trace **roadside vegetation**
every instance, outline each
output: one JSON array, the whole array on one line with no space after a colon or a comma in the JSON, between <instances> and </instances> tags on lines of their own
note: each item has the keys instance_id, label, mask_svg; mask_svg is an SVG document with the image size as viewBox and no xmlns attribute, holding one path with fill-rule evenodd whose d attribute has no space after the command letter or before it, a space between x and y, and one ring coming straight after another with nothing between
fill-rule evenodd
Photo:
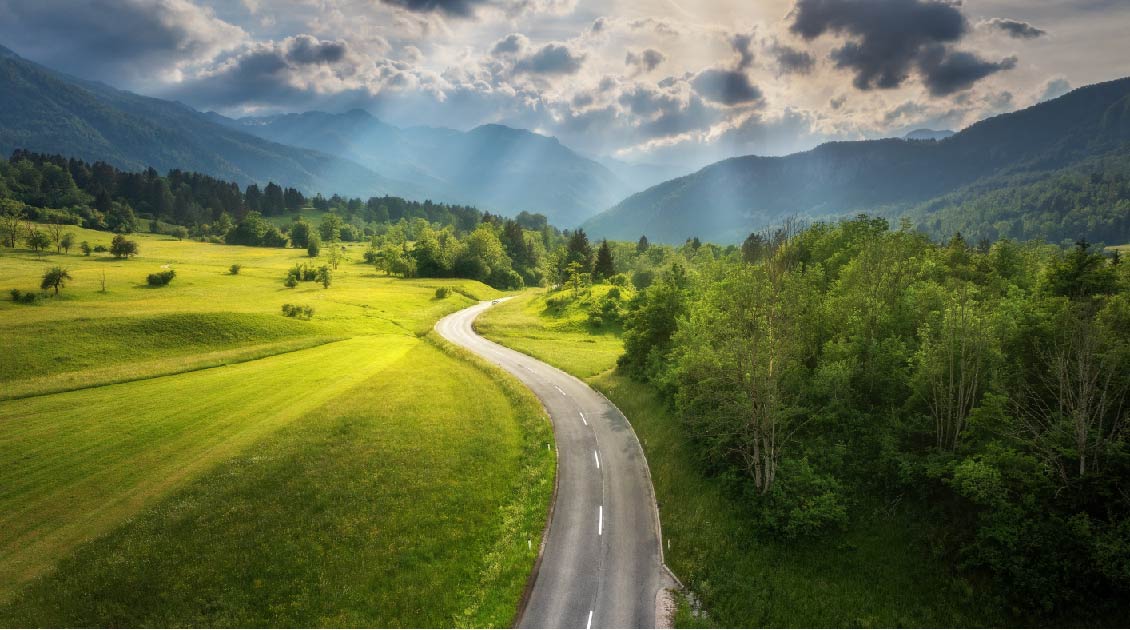
<instances>
[{"instance_id":1,"label":"roadside vegetation","mask_svg":"<svg viewBox=\"0 0 1130 630\"><path fill-rule=\"evenodd\" d=\"M485 313L478 327L484 334L587 378L631 418L649 457L672 568L689 586L703 613L688 604L679 610L680 625L756 626L927 625L947 626L1031 624L1054 618L1062 623L1108 624L1125 614L1127 530L1125 412L1130 374L1129 274L1127 266L1083 243L1069 249L1001 241L980 249L957 237L939 245L908 229L891 230L884 220L862 217L846 222L751 236L742 247L705 260L690 242L655 270L655 280L622 306L619 329L585 331L576 314L590 308L602 290L530 292ZM563 350L588 332L601 351L572 356Z\"/></svg>"},{"instance_id":2,"label":"roadside vegetation","mask_svg":"<svg viewBox=\"0 0 1130 630\"><path fill-rule=\"evenodd\" d=\"M499 293L475 281L388 278L364 262L364 243L339 243L333 282L283 286L289 268L308 259L305 250L229 246L149 233L132 233L133 254L116 258L110 251L114 234L70 226L74 239L88 248L38 252L23 246L0 251L0 285L37 296L34 304L0 301L0 332L7 341L0 362L0 573L0 626L336 625L383 626L510 625L540 542L555 469L548 421L529 393L489 367L470 363L425 337L438 317ZM146 276L174 269L174 281L150 290ZM57 268L67 271L58 295L43 280Z\"/></svg>"}]
</instances>

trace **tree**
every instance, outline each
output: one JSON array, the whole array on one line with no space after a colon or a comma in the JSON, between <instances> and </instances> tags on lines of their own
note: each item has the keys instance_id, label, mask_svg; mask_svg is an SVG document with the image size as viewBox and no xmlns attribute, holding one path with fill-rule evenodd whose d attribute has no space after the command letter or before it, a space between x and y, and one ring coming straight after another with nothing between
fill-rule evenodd
<instances>
[{"instance_id":1,"label":"tree","mask_svg":"<svg viewBox=\"0 0 1130 630\"><path fill-rule=\"evenodd\" d=\"M980 401L986 382L989 336L984 316L979 313L968 286L962 284L945 309L940 326L934 328L927 325L921 333L923 340L919 353L919 372L925 382L927 403L934 421L936 448L951 451L956 450L968 420L974 408Z\"/></svg>"},{"instance_id":2,"label":"tree","mask_svg":"<svg viewBox=\"0 0 1130 630\"><path fill-rule=\"evenodd\" d=\"M594 277L598 282L609 278L616 273L613 255L607 239L603 239L597 254L593 271Z\"/></svg>"},{"instance_id":3,"label":"tree","mask_svg":"<svg viewBox=\"0 0 1130 630\"><path fill-rule=\"evenodd\" d=\"M585 267L578 261L570 262L566 269L566 284L572 288L574 298L579 296L580 287L587 286L591 278L591 274L585 271Z\"/></svg>"},{"instance_id":4,"label":"tree","mask_svg":"<svg viewBox=\"0 0 1130 630\"><path fill-rule=\"evenodd\" d=\"M649 249L650 245L649 241L646 235L641 235L637 243L637 247L636 248L637 254L643 254Z\"/></svg>"},{"instance_id":5,"label":"tree","mask_svg":"<svg viewBox=\"0 0 1130 630\"><path fill-rule=\"evenodd\" d=\"M61 267L56 266L47 270L42 278L41 289L46 290L50 288L54 289L54 295L58 295L61 288L65 287L65 283L72 278L66 269Z\"/></svg>"},{"instance_id":6,"label":"tree","mask_svg":"<svg viewBox=\"0 0 1130 630\"><path fill-rule=\"evenodd\" d=\"M57 223L47 223L46 230L47 234L51 242L55 246L57 253L62 253L62 244L61 244L64 226Z\"/></svg>"},{"instance_id":7,"label":"tree","mask_svg":"<svg viewBox=\"0 0 1130 630\"><path fill-rule=\"evenodd\" d=\"M1084 240L1080 240L1071 251L1048 267L1046 278L1046 287L1049 293L1074 299L1085 299L1096 295L1113 293L1117 283L1117 276L1100 251L1096 251Z\"/></svg>"},{"instance_id":8,"label":"tree","mask_svg":"<svg viewBox=\"0 0 1130 630\"><path fill-rule=\"evenodd\" d=\"M742 259L746 262L751 264L759 261L766 255L768 248L768 244L762 234L754 232L749 235L743 242L741 247Z\"/></svg>"},{"instance_id":9,"label":"tree","mask_svg":"<svg viewBox=\"0 0 1130 630\"><path fill-rule=\"evenodd\" d=\"M61 237L60 242L60 247L62 248L63 252L69 254L69 249L74 246L75 238L74 233L68 232Z\"/></svg>"},{"instance_id":10,"label":"tree","mask_svg":"<svg viewBox=\"0 0 1130 630\"><path fill-rule=\"evenodd\" d=\"M571 234L566 247L566 257L564 261L563 269L567 268L570 264L575 262L580 264L584 272L591 272L593 265L593 252L587 236L583 229L579 228Z\"/></svg>"},{"instance_id":11,"label":"tree","mask_svg":"<svg viewBox=\"0 0 1130 630\"><path fill-rule=\"evenodd\" d=\"M341 217L332 212L325 215L319 225L319 231L322 241L328 243L337 242L340 238L340 234L343 223Z\"/></svg>"},{"instance_id":12,"label":"tree","mask_svg":"<svg viewBox=\"0 0 1130 630\"><path fill-rule=\"evenodd\" d=\"M317 237L312 237L308 239L306 248L308 257L318 257L320 253L320 242Z\"/></svg>"},{"instance_id":13,"label":"tree","mask_svg":"<svg viewBox=\"0 0 1130 630\"><path fill-rule=\"evenodd\" d=\"M291 242L294 247L304 249L308 246L311 235L311 225L304 220L298 218L290 227L289 233Z\"/></svg>"},{"instance_id":14,"label":"tree","mask_svg":"<svg viewBox=\"0 0 1130 630\"><path fill-rule=\"evenodd\" d=\"M332 284L332 272L329 266L323 265L318 269L315 280L321 283L326 290Z\"/></svg>"},{"instance_id":15,"label":"tree","mask_svg":"<svg viewBox=\"0 0 1130 630\"><path fill-rule=\"evenodd\" d=\"M33 227L29 227L27 236L25 242L34 252L41 255L43 251L47 249L51 244L49 237L40 230Z\"/></svg>"},{"instance_id":16,"label":"tree","mask_svg":"<svg viewBox=\"0 0 1130 630\"><path fill-rule=\"evenodd\" d=\"M89 242L84 240L80 245L80 249L84 256L90 256L93 250L93 249Z\"/></svg>"},{"instance_id":17,"label":"tree","mask_svg":"<svg viewBox=\"0 0 1130 630\"><path fill-rule=\"evenodd\" d=\"M3 240L4 245L11 248L15 248L17 243L20 239L22 229L22 225L25 218L24 208L23 204L11 199L0 199L0 236Z\"/></svg>"},{"instance_id":18,"label":"tree","mask_svg":"<svg viewBox=\"0 0 1130 630\"><path fill-rule=\"evenodd\" d=\"M110 249L110 253L117 258L126 258L137 255L139 250L136 242L126 239L123 234L118 234L113 237Z\"/></svg>"}]
</instances>

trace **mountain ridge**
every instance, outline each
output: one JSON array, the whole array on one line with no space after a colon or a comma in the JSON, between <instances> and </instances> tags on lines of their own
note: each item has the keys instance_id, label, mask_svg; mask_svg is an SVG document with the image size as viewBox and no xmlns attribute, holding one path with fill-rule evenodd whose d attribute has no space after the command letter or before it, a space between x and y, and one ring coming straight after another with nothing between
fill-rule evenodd
<instances>
[{"instance_id":1,"label":"mountain ridge","mask_svg":"<svg viewBox=\"0 0 1130 630\"><path fill-rule=\"evenodd\" d=\"M1048 171L1115 149L1130 139L1130 77L1079 88L1058 98L1017 111L984 119L945 139L933 141L910 141L892 138L878 140L826 142L814 149L781 157L740 156L717 162L686 176L670 180L630 196L583 225L593 236L632 240L643 234L660 242L680 242L692 236L723 242L738 242L749 233L792 215L813 219L911 205L945 194L982 178L1009 172Z\"/></svg>"},{"instance_id":2,"label":"mountain ridge","mask_svg":"<svg viewBox=\"0 0 1130 630\"><path fill-rule=\"evenodd\" d=\"M152 167L164 172L172 169L191 170L238 182L243 185L274 180L310 193L318 192L365 196L390 192L395 183L353 162L315 151L283 145L219 125L213 118L184 104L140 95L58 72L27 60L6 48L0 47L0 151L7 153L20 149L67 155L91 161L103 161L123 169L136 170Z\"/></svg>"}]
</instances>

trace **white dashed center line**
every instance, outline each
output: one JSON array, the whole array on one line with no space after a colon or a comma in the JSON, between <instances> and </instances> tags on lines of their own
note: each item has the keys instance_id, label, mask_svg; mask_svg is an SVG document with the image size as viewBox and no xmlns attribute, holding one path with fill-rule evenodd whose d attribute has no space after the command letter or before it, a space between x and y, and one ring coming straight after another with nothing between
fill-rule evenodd
<instances>
[{"instance_id":1,"label":"white dashed center line","mask_svg":"<svg viewBox=\"0 0 1130 630\"><path fill-rule=\"evenodd\" d=\"M602 536L603 518L603 506L600 505L598 515L598 536Z\"/></svg>"},{"instance_id":2,"label":"white dashed center line","mask_svg":"<svg viewBox=\"0 0 1130 630\"><path fill-rule=\"evenodd\" d=\"M591 629L591 625L593 612L594 611L590 610L588 615L588 619L586 625L586 630L587 630Z\"/></svg>"},{"instance_id":3,"label":"white dashed center line","mask_svg":"<svg viewBox=\"0 0 1130 630\"><path fill-rule=\"evenodd\" d=\"M587 426L587 420L586 420L584 415L583 412L579 412L580 417L585 426Z\"/></svg>"},{"instance_id":4,"label":"white dashed center line","mask_svg":"<svg viewBox=\"0 0 1130 630\"><path fill-rule=\"evenodd\" d=\"M566 396L566 394L559 386L555 385L554 386L556 390L563 396Z\"/></svg>"},{"instance_id":5,"label":"white dashed center line","mask_svg":"<svg viewBox=\"0 0 1130 630\"><path fill-rule=\"evenodd\" d=\"M597 469L600 469L600 462L598 452L594 451L594 456L596 464Z\"/></svg>"}]
</instances>

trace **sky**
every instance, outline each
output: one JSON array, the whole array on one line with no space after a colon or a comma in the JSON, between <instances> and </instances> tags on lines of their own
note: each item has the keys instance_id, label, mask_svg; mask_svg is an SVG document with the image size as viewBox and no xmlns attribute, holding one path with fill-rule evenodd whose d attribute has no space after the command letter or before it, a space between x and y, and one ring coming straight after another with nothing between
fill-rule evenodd
<instances>
[{"instance_id":1,"label":"sky","mask_svg":"<svg viewBox=\"0 0 1130 630\"><path fill-rule=\"evenodd\" d=\"M76 76L238 117L315 110L341 112L360 107L392 124L468 128L495 122L551 135L586 155L635 162L695 167L738 154L782 155L832 140L898 136L916 128L959 129L985 117L1026 107L1080 86L1130 75L1130 0L447 0L3 0L0 4L0 43L29 59Z\"/></svg>"}]
</instances>

